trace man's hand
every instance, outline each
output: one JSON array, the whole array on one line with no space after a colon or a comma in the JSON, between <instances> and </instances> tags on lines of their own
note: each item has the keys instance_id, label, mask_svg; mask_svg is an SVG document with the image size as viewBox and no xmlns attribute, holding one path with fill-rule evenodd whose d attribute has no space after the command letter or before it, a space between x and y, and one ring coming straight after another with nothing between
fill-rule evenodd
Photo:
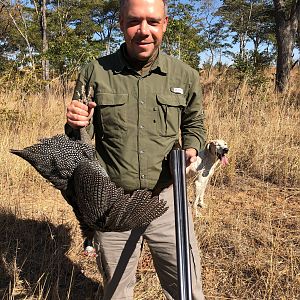
<instances>
[{"instance_id":1,"label":"man's hand","mask_svg":"<svg viewBox=\"0 0 300 300\"><path fill-rule=\"evenodd\" d=\"M95 106L96 108L96 104L95 102L91 102L87 105L86 105L82 103L77 100L72 100L72 101L67 107L67 111L66 115L67 119L67 122L72 128L77 129L88 126L91 118L92 118L94 111Z\"/></svg>"},{"instance_id":2,"label":"man's hand","mask_svg":"<svg viewBox=\"0 0 300 300\"><path fill-rule=\"evenodd\" d=\"M185 150L186 162L186 167L190 166L189 165L197 160L197 151L193 148L189 148Z\"/></svg>"}]
</instances>

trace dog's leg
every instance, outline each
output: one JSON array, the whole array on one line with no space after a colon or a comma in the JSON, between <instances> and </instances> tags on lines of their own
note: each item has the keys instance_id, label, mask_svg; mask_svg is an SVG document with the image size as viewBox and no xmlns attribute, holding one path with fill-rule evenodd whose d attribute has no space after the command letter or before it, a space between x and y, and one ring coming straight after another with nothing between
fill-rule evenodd
<instances>
[{"instance_id":1,"label":"dog's leg","mask_svg":"<svg viewBox=\"0 0 300 300\"><path fill-rule=\"evenodd\" d=\"M204 202L204 194L207 183L207 182L206 178L203 178L201 173L199 175L195 181L194 183L195 187L195 200L193 204L193 207L196 217L200 217L201 215L200 209L202 208L206 208L206 204Z\"/></svg>"},{"instance_id":2,"label":"dog's leg","mask_svg":"<svg viewBox=\"0 0 300 300\"><path fill-rule=\"evenodd\" d=\"M201 175L196 179L195 183L196 193L196 199L194 205L194 207L203 208L207 207L206 206L206 204L204 202L204 193L206 188L207 182L207 180L202 180L207 178L203 178Z\"/></svg>"}]
</instances>

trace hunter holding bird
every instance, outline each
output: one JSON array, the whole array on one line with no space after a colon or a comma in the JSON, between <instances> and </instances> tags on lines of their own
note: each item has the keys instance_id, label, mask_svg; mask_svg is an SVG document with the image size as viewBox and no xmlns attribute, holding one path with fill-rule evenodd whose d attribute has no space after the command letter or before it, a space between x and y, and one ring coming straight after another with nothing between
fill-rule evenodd
<instances>
[{"instance_id":1,"label":"hunter holding bird","mask_svg":"<svg viewBox=\"0 0 300 300\"><path fill-rule=\"evenodd\" d=\"M166 0L120 0L120 25L125 41L115 53L98 59L91 62L83 68L78 78L72 102L68 105L67 114L66 134L71 137L77 134L80 128L86 127L91 136L95 137L95 144L99 159L105 166L110 179L118 186L131 193L137 190L146 189L168 202L169 209L161 216L153 221L147 226L125 232L96 232L94 238L99 269L104 279L104 292L103 299L133 299L133 292L135 281L135 275L142 244L144 240L148 243L162 288L167 299L178 299L174 210L172 179L167 158L176 140L180 139L185 150L187 165L195 161L198 151L204 147L205 141L204 117L202 105L202 97L198 72L182 62L163 53L160 48L168 21ZM202 289L200 259L191 214L190 215L190 248L192 260L192 292L194 300L204 299ZM91 86L94 92L93 101L86 105L79 101L82 86L87 92Z\"/></svg>"}]
</instances>

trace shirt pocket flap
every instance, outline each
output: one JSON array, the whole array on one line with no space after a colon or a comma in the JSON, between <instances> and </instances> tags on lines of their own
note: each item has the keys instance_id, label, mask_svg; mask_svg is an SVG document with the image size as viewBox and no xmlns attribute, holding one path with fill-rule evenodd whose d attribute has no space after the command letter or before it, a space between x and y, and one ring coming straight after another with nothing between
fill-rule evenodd
<instances>
[{"instance_id":1,"label":"shirt pocket flap","mask_svg":"<svg viewBox=\"0 0 300 300\"><path fill-rule=\"evenodd\" d=\"M175 95L157 95L157 102L162 105L164 105L176 107L185 107L186 105L186 100L184 96L183 95L179 95L173 94Z\"/></svg>"},{"instance_id":2,"label":"shirt pocket flap","mask_svg":"<svg viewBox=\"0 0 300 300\"><path fill-rule=\"evenodd\" d=\"M98 105L111 106L123 105L127 103L129 98L128 94L119 94L103 93L99 93L97 94L96 95L96 100Z\"/></svg>"}]
</instances>

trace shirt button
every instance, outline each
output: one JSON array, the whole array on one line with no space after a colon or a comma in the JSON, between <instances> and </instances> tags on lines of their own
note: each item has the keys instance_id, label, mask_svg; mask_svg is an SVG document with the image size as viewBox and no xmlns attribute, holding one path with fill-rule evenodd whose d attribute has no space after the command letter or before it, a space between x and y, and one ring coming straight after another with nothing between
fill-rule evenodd
<instances>
[{"instance_id":1,"label":"shirt button","mask_svg":"<svg viewBox=\"0 0 300 300\"><path fill-rule=\"evenodd\" d=\"M141 178L144 179L145 177L144 173L143 175L142 173Z\"/></svg>"},{"instance_id":2,"label":"shirt button","mask_svg":"<svg viewBox=\"0 0 300 300\"><path fill-rule=\"evenodd\" d=\"M140 150L139 153L142 154L145 152L142 150Z\"/></svg>"},{"instance_id":3,"label":"shirt button","mask_svg":"<svg viewBox=\"0 0 300 300\"><path fill-rule=\"evenodd\" d=\"M144 129L144 126L142 125L139 126L140 129Z\"/></svg>"},{"instance_id":4,"label":"shirt button","mask_svg":"<svg viewBox=\"0 0 300 300\"><path fill-rule=\"evenodd\" d=\"M140 104L144 105L142 104L146 103L142 100L140 102Z\"/></svg>"}]
</instances>

